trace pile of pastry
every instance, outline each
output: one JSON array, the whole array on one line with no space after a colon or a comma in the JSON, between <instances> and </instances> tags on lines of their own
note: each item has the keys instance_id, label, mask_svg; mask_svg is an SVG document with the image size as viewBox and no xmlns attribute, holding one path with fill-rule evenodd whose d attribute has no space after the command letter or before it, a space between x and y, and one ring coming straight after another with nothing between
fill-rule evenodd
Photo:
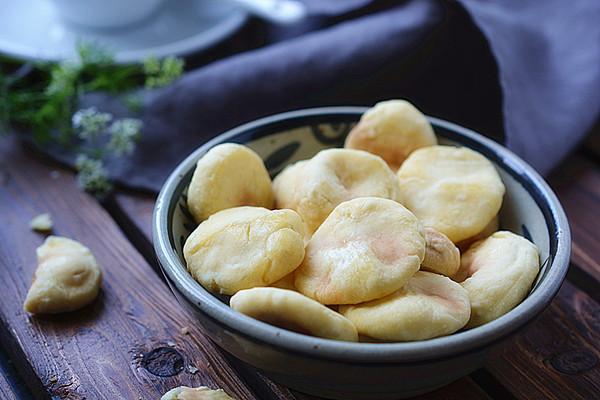
<instances>
[{"instance_id":1,"label":"pile of pastry","mask_svg":"<svg viewBox=\"0 0 600 400\"><path fill-rule=\"evenodd\" d=\"M440 145L427 118L408 101L392 100L379 103L365 113L347 137L343 148L322 150L311 158L290 164L271 180L261 157L245 145L226 143L214 147L198 160L188 191L188 207L198 224L185 243L184 254L189 272L207 290L229 295L232 308L257 319L287 329L324 338L351 341L411 341L428 339L475 327L497 318L512 309L525 298L540 268L539 253L534 244L515 233L498 230L498 215L506 189L494 165L483 155L469 148Z\"/></svg>"}]
</instances>

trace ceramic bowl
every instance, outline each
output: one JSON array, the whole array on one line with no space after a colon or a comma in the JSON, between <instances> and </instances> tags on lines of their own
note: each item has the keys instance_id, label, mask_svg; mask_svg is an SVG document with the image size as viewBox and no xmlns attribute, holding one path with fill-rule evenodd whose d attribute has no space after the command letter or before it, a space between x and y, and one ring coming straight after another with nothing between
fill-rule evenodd
<instances>
[{"instance_id":1,"label":"ceramic bowl","mask_svg":"<svg viewBox=\"0 0 600 400\"><path fill-rule=\"evenodd\" d=\"M367 108L357 107L327 107L284 113L249 123L216 137L195 151L178 166L166 181L158 197L153 218L153 239L158 259L175 296L199 321L205 332L217 345L241 360L255 367L274 381L299 391L328 398L351 399L366 399L405 398L435 390L479 369L501 354L523 328L534 321L551 302L566 275L570 253L570 234L565 214L557 198L541 177L523 161L503 147L479 134L454 124L434 118L429 118L441 143L466 146L483 154L495 164L507 189L500 215L501 228L523 235L537 245L543 265L530 293L522 303L502 317L476 328L429 340L399 343L350 343L317 338L289 331L253 319L229 308L227 296L213 295L201 287L187 272L182 252L185 239L196 226L186 207L186 191L197 160L212 147L223 142L232 142L244 144L256 151L263 159L272 177L286 165L312 156L322 149L341 146L346 135Z\"/></svg>"}]
</instances>

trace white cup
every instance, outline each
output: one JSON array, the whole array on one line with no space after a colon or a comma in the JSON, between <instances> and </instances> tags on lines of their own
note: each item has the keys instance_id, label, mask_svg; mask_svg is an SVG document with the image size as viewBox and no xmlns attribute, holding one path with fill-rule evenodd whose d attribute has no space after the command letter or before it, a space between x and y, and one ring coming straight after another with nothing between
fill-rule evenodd
<instances>
[{"instance_id":1,"label":"white cup","mask_svg":"<svg viewBox=\"0 0 600 400\"><path fill-rule=\"evenodd\" d=\"M52 0L60 17L66 21L88 28L115 28L127 26L143 20L148 17L160 7L165 0Z\"/></svg>"}]
</instances>

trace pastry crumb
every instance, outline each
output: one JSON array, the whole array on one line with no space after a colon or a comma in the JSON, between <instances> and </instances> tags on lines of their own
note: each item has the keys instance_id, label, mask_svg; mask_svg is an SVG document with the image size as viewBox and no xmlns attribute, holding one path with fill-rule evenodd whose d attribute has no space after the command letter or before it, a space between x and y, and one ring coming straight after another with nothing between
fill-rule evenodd
<instances>
[{"instance_id":1,"label":"pastry crumb","mask_svg":"<svg viewBox=\"0 0 600 400\"><path fill-rule=\"evenodd\" d=\"M50 213L43 213L38 215L31 220L29 224L30 228L37 231L44 231L44 232L52 230L53 226L53 222Z\"/></svg>"},{"instance_id":2,"label":"pastry crumb","mask_svg":"<svg viewBox=\"0 0 600 400\"><path fill-rule=\"evenodd\" d=\"M186 327L181 328L181 333L185 335L189 334L189 329L186 325Z\"/></svg>"}]
</instances>

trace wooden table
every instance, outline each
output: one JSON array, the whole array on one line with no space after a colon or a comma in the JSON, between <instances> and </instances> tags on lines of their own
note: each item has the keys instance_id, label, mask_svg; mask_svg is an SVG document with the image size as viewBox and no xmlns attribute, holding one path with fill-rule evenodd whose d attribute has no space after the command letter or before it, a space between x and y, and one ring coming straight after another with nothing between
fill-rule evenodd
<instances>
[{"instance_id":1,"label":"wooden table","mask_svg":"<svg viewBox=\"0 0 600 400\"><path fill-rule=\"evenodd\" d=\"M221 388L237 399L315 399L275 384L218 349L200 330L197 322L180 307L161 276L151 243L151 218L155 195L119 191L103 205L78 189L72 173L28 151L13 138L1 137L0 145L0 342L4 350L1 354L0 398L71 399L157 399L169 389L181 385ZM560 167L549 179L565 208L572 228L573 246L570 272L557 296L543 316L525 331L501 360L421 399L600 399L600 252L600 164L598 139L593 139ZM74 238L91 249L105 273L100 295L91 305L75 312L53 316L35 316L24 312L22 307L36 264L35 249L45 240L45 235L31 230L28 225L33 216L48 212L54 220L53 234Z\"/></svg>"}]
</instances>

